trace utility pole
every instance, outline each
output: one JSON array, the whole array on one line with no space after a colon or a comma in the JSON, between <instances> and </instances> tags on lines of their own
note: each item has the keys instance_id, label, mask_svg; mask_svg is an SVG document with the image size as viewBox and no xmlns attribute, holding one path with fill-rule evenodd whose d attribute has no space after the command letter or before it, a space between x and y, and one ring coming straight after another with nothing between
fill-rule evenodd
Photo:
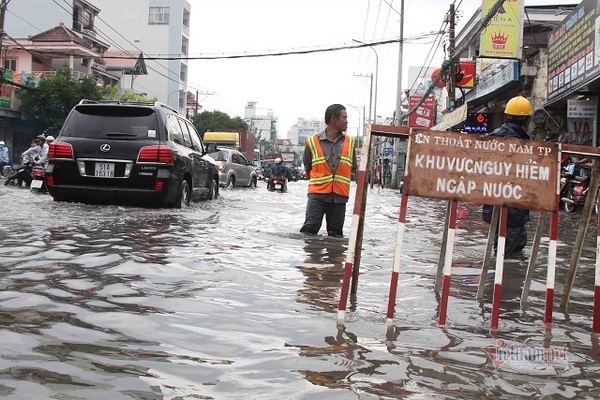
<instances>
[{"instance_id":1,"label":"utility pole","mask_svg":"<svg viewBox=\"0 0 600 400\"><path fill-rule=\"evenodd\" d=\"M400 13L400 23L399 46L398 75L397 86L397 97L395 117L395 125L400 127L401 123L400 119L402 114L401 106L402 104L402 76L403 44L404 12L404 0L401 0Z\"/></svg>"},{"instance_id":2,"label":"utility pole","mask_svg":"<svg viewBox=\"0 0 600 400\"><path fill-rule=\"evenodd\" d=\"M455 106L456 75L456 63L454 55L455 51L455 6L453 2L450 6L449 12L447 16L449 20L449 46L448 51L450 63L449 68L447 84L448 96L448 111L452 111Z\"/></svg>"},{"instance_id":3,"label":"utility pole","mask_svg":"<svg viewBox=\"0 0 600 400\"><path fill-rule=\"evenodd\" d=\"M402 113L402 94L403 92L402 85L403 53L404 31L404 0L401 0L400 5L400 22L399 45L398 75L397 88L397 98L395 116L394 122L396 126L400 126L402 123L401 119ZM399 186L399 181L403 178L399 176L399 169L398 161L400 157L400 142L398 138L393 138L393 150L391 162L391 172L392 174L391 187L396 190Z\"/></svg>"},{"instance_id":4,"label":"utility pole","mask_svg":"<svg viewBox=\"0 0 600 400\"><path fill-rule=\"evenodd\" d=\"M5 15L7 6L10 0L1 0L0 5L0 69L3 79L4 75L4 60L3 53L4 55L3 46L3 38L5 33L4 29L5 21Z\"/></svg>"}]
</instances>

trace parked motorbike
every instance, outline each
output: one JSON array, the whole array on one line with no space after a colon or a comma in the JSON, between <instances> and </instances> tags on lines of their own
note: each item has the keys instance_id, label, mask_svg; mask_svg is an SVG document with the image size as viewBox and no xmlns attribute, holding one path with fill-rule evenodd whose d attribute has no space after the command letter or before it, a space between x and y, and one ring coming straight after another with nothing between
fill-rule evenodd
<instances>
[{"instance_id":1,"label":"parked motorbike","mask_svg":"<svg viewBox=\"0 0 600 400\"><path fill-rule=\"evenodd\" d=\"M561 184L560 199L563 204L563 209L568 213L573 212L577 207L585 204L587 194L589 191L590 177L589 168L582 167L573 163L567 163L563 168L561 179Z\"/></svg>"},{"instance_id":2,"label":"parked motorbike","mask_svg":"<svg viewBox=\"0 0 600 400\"><path fill-rule=\"evenodd\" d=\"M31 174L32 176L32 180L30 186L30 191L36 193L47 193L47 190L45 182L45 168L38 165L33 167Z\"/></svg>"},{"instance_id":3,"label":"parked motorbike","mask_svg":"<svg viewBox=\"0 0 600 400\"><path fill-rule=\"evenodd\" d=\"M268 180L267 183L267 189L270 191L278 191L283 192L287 191L287 180L285 177L277 176L273 176L271 175Z\"/></svg>"},{"instance_id":4,"label":"parked motorbike","mask_svg":"<svg viewBox=\"0 0 600 400\"><path fill-rule=\"evenodd\" d=\"M11 174L7 178L5 182L5 186L16 186L21 187L25 182L25 186L29 187L33 179L32 174L33 166L34 164L32 160L24 160L22 164Z\"/></svg>"}]
</instances>

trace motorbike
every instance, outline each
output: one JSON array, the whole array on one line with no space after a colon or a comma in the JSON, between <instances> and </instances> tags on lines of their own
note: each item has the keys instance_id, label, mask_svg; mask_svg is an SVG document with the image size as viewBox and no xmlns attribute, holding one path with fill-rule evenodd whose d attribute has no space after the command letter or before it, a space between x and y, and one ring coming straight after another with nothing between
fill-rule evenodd
<instances>
[{"instance_id":1,"label":"motorbike","mask_svg":"<svg viewBox=\"0 0 600 400\"><path fill-rule=\"evenodd\" d=\"M11 174L7 178L5 182L5 186L16 186L21 187L24 182L26 187L30 186L33 179L32 172L34 164L33 160L28 159L24 159L21 165Z\"/></svg>"},{"instance_id":2,"label":"motorbike","mask_svg":"<svg viewBox=\"0 0 600 400\"><path fill-rule=\"evenodd\" d=\"M577 165L573 163L568 163L562 167L561 181L560 200L563 204L564 211L568 213L573 212L577 207L585 204L586 199L590 186L590 175L588 168Z\"/></svg>"},{"instance_id":3,"label":"motorbike","mask_svg":"<svg viewBox=\"0 0 600 400\"><path fill-rule=\"evenodd\" d=\"M37 165L33 167L31 174L32 180L30 186L30 191L36 193L47 193L47 190L45 182L45 168L41 166Z\"/></svg>"},{"instance_id":4,"label":"motorbike","mask_svg":"<svg viewBox=\"0 0 600 400\"><path fill-rule=\"evenodd\" d=\"M268 180L267 183L267 189L270 191L278 191L283 192L287 191L287 180L285 177L279 176L275 176L271 175Z\"/></svg>"}]
</instances>

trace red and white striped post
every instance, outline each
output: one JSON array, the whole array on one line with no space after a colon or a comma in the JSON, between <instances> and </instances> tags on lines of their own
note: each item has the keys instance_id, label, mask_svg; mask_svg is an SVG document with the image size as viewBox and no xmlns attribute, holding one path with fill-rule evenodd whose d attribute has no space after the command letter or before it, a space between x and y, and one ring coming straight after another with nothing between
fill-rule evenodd
<instances>
[{"instance_id":1,"label":"red and white striped post","mask_svg":"<svg viewBox=\"0 0 600 400\"><path fill-rule=\"evenodd\" d=\"M359 224L362 211L362 205L365 194L368 161L370 156L370 147L371 133L369 128L368 134L363 137L363 149L361 156L357 178L356 192L353 211L352 222L344 273L338 309L338 313L337 324L343 324L347 307L347 302L351 279L355 262L356 249L359 233Z\"/></svg>"},{"instance_id":2,"label":"red and white striped post","mask_svg":"<svg viewBox=\"0 0 600 400\"><path fill-rule=\"evenodd\" d=\"M596 257L595 280L594 296L593 319L593 334L600 334L600 213L598 213L597 230L597 238Z\"/></svg>"},{"instance_id":3,"label":"red and white striped post","mask_svg":"<svg viewBox=\"0 0 600 400\"><path fill-rule=\"evenodd\" d=\"M393 323L394 312L396 301L398 282L399 272L401 260L402 249L407 209L408 197L405 190L401 198L397 236L395 247L392 272L390 286L388 302L387 317L386 323L390 327Z\"/></svg>"},{"instance_id":4,"label":"red and white striped post","mask_svg":"<svg viewBox=\"0 0 600 400\"><path fill-rule=\"evenodd\" d=\"M492 306L491 327L494 330L498 328L499 315L502 291L503 271L505 252L506 237L507 223L508 209L506 206L502 206L500 212L500 216L498 240L496 254L495 275Z\"/></svg>"},{"instance_id":5,"label":"red and white striped post","mask_svg":"<svg viewBox=\"0 0 600 400\"><path fill-rule=\"evenodd\" d=\"M449 213L449 222L447 235L446 246L443 270L441 302L439 308L439 325L443 327L446 323L446 319L449 293L451 274L452 261L456 227L457 201L453 199L450 204Z\"/></svg>"},{"instance_id":6,"label":"red and white striped post","mask_svg":"<svg viewBox=\"0 0 600 400\"><path fill-rule=\"evenodd\" d=\"M557 194L557 209L552 212L550 224L550 232L548 254L548 262L546 284L546 297L544 319L546 329L549 329L552 321L553 303L555 284L556 257L557 251L558 225L558 206L560 202L559 196Z\"/></svg>"}]
</instances>

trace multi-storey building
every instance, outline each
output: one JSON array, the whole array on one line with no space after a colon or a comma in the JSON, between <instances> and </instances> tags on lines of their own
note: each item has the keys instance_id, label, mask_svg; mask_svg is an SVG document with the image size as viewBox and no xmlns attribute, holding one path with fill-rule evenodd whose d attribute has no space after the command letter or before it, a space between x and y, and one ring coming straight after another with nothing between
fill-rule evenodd
<instances>
[{"instance_id":1,"label":"multi-storey building","mask_svg":"<svg viewBox=\"0 0 600 400\"><path fill-rule=\"evenodd\" d=\"M290 150L298 154L300 159L303 155L306 139L313 134L318 133L326 129L325 121L318 119L312 119L298 118L296 123L290 129L287 134L290 146Z\"/></svg>"},{"instance_id":2,"label":"multi-storey building","mask_svg":"<svg viewBox=\"0 0 600 400\"><path fill-rule=\"evenodd\" d=\"M168 60L146 60L148 74L143 76L132 76L128 87L138 92L144 92L150 97L156 96L158 100L178 109L185 114L188 76L188 64L186 60L179 59L178 56L187 56L189 51L189 34L191 7L187 0L87 0L100 10L95 26L97 31L110 38L111 50L121 51L134 49L142 52L147 57L164 57L175 58Z\"/></svg>"},{"instance_id":3,"label":"multi-storey building","mask_svg":"<svg viewBox=\"0 0 600 400\"><path fill-rule=\"evenodd\" d=\"M9 38L25 38L45 32L62 23L68 28L78 33L84 40L96 44L98 48L110 51L103 60L80 61L72 66L73 70L85 72L90 69L97 75L118 76L121 92L130 90L167 103L185 113L188 69L186 60L177 59L179 55L187 56L189 47L189 30L191 6L186 0L162 0L158 3L154 0L65 0L58 2L43 0L29 0L9 2L5 17L5 31ZM145 56L175 56L173 60L152 60L147 62L145 67L147 75L135 73L120 75L106 69L107 65L113 68L133 64L141 58ZM92 64L80 65L88 62Z\"/></svg>"},{"instance_id":4,"label":"multi-storey building","mask_svg":"<svg viewBox=\"0 0 600 400\"><path fill-rule=\"evenodd\" d=\"M275 117L273 110L269 109L256 108L257 102L249 101L245 108L244 119L246 123L248 123L250 132L253 134L257 142L263 140L274 144L277 137L277 117ZM259 114L257 110L263 110L265 113Z\"/></svg>"}]
</instances>

